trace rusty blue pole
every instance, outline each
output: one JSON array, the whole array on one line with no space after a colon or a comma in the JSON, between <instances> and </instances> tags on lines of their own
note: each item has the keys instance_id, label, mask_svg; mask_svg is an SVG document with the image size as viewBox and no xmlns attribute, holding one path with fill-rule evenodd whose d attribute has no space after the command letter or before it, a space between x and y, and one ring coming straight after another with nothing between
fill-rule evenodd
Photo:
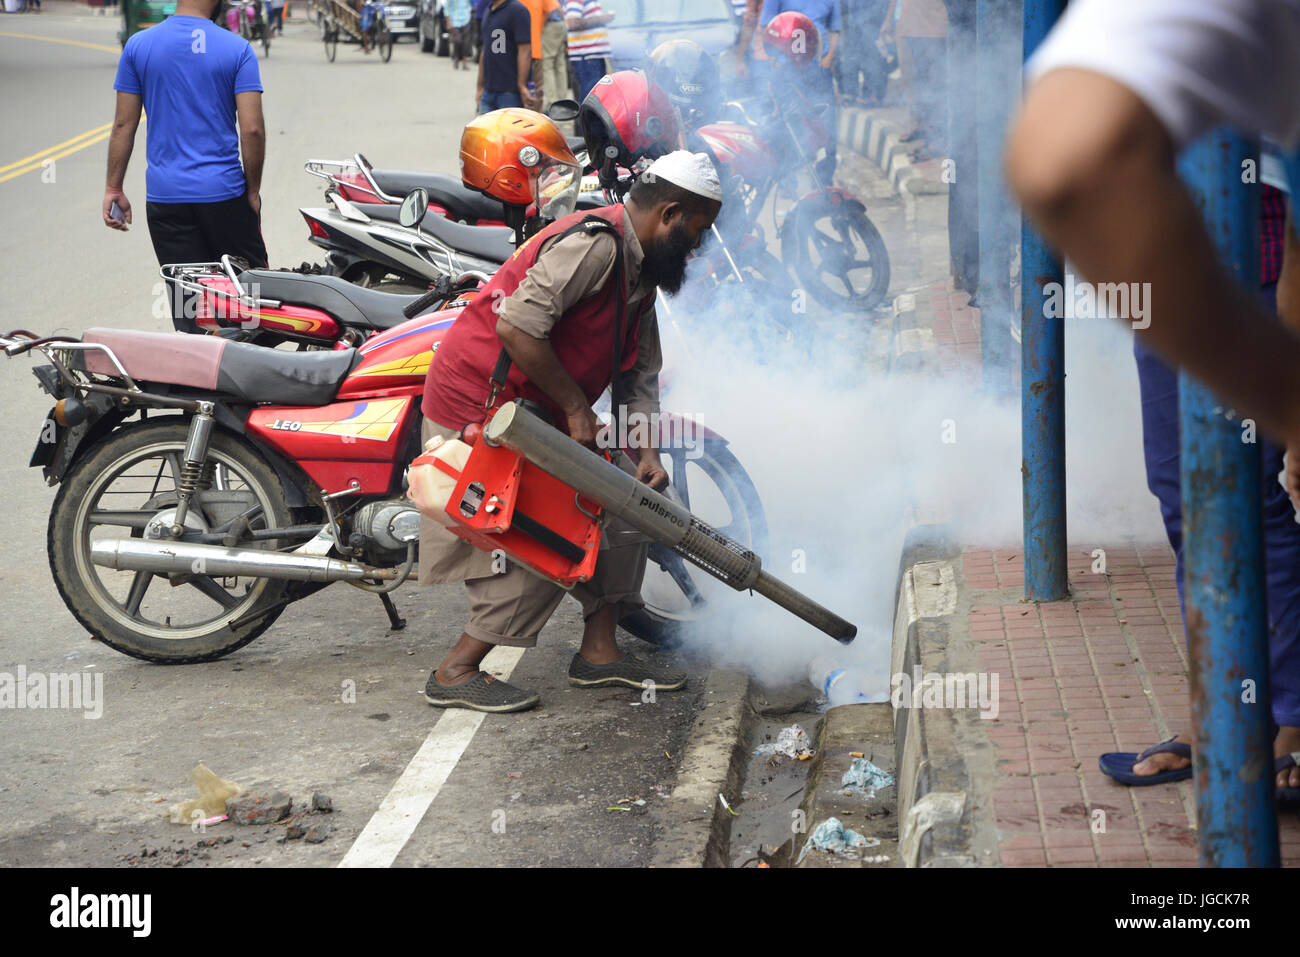
<instances>
[{"instance_id":1,"label":"rusty blue pole","mask_svg":"<svg viewBox=\"0 0 1300 957\"><path fill-rule=\"evenodd\" d=\"M1020 62L1019 0L976 0L976 112L978 124L977 158L979 279L974 302L980 310L982 387L986 392L998 395L1010 395L1012 359L1014 344L1012 338L1011 254L1016 235L1012 206L1002 175L1002 151L1013 105L1017 98L1017 66Z\"/></svg>"},{"instance_id":2,"label":"rusty blue pole","mask_svg":"<svg viewBox=\"0 0 1300 957\"><path fill-rule=\"evenodd\" d=\"M1025 562L1025 595L1029 601L1059 601L1068 596L1065 435L1064 317L1058 313L1050 318L1046 314L1046 286L1063 284L1063 266L1023 216L1021 222L1021 367L1023 538ZM1064 10L1065 0L1024 0L1023 47L1025 59L1036 49Z\"/></svg>"},{"instance_id":3,"label":"rusty blue pole","mask_svg":"<svg viewBox=\"0 0 1300 957\"><path fill-rule=\"evenodd\" d=\"M1217 867L1280 866L1274 786L1263 534L1261 515L1261 464L1252 424L1240 420L1211 393L1184 373L1178 378L1181 419L1181 484L1186 628L1190 657L1198 831L1201 865ZM1180 163L1180 170L1192 189L1221 259L1240 283L1254 290L1259 284L1259 185L1243 182L1243 165L1249 160L1258 169L1258 147L1234 133L1219 129L1193 146Z\"/></svg>"}]
</instances>

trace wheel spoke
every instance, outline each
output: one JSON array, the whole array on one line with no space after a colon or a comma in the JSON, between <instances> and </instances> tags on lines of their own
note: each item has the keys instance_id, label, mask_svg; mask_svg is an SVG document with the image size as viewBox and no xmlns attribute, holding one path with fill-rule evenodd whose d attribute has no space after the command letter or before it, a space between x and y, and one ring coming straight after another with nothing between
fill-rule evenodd
<instances>
[{"instance_id":1,"label":"wheel spoke","mask_svg":"<svg viewBox=\"0 0 1300 957\"><path fill-rule=\"evenodd\" d=\"M154 576L153 572L145 571L136 571L126 601L123 607L127 614L134 618L139 617L139 609L147 589Z\"/></svg>"},{"instance_id":2,"label":"wheel spoke","mask_svg":"<svg viewBox=\"0 0 1300 957\"><path fill-rule=\"evenodd\" d=\"M649 558L668 574L695 610L705 605L705 599L696 586L687 569L685 561L681 556L660 545L651 545Z\"/></svg>"},{"instance_id":3,"label":"wheel spoke","mask_svg":"<svg viewBox=\"0 0 1300 957\"><path fill-rule=\"evenodd\" d=\"M228 610L238 605L242 599L232 595L210 576L192 575L187 578L186 583L193 586L199 591Z\"/></svg>"},{"instance_id":4,"label":"wheel spoke","mask_svg":"<svg viewBox=\"0 0 1300 957\"><path fill-rule=\"evenodd\" d=\"M671 484L676 493L680 497L682 505L689 511L690 507L690 499L685 456L673 454L671 463L672 469Z\"/></svg>"}]
</instances>

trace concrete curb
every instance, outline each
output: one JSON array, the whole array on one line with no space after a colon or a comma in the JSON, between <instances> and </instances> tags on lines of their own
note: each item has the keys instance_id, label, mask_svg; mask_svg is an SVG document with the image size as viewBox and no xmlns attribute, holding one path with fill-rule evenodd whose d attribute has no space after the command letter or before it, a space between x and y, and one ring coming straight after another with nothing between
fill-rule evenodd
<instances>
[{"instance_id":1,"label":"concrete curb","mask_svg":"<svg viewBox=\"0 0 1300 957\"><path fill-rule=\"evenodd\" d=\"M872 111L858 107L841 107L838 112L839 142L872 161L888 179L904 202L906 222L914 222L916 217L916 196L922 194L947 192L947 185L928 180L918 169L900 139L900 132L890 123Z\"/></svg>"},{"instance_id":2,"label":"concrete curb","mask_svg":"<svg viewBox=\"0 0 1300 957\"><path fill-rule=\"evenodd\" d=\"M661 829L651 861L652 867L729 867L730 816L717 798L723 793L730 804L738 800L748 754L748 741L753 712L749 702L750 680L745 672L719 670L708 674L699 712L693 722L688 746L682 757L676 786L665 804L655 812Z\"/></svg>"},{"instance_id":3,"label":"concrete curb","mask_svg":"<svg viewBox=\"0 0 1300 957\"><path fill-rule=\"evenodd\" d=\"M887 703L845 705L829 709L819 725L815 736L816 750L809 773L804 801L800 805L805 825L791 843L789 864L800 868L889 867L898 865L897 785L880 789L869 796L845 791L841 782L853 759L851 752L860 752L872 763L896 777L894 734L892 707ZM834 854L810 851L803 861L795 864L812 830L832 816L838 818L843 825L880 843L855 854Z\"/></svg>"},{"instance_id":4,"label":"concrete curb","mask_svg":"<svg viewBox=\"0 0 1300 957\"><path fill-rule=\"evenodd\" d=\"M909 706L906 694L896 694L895 722L900 856L904 867L959 867L994 865L997 844L991 812L993 748L975 710ZM891 671L896 676L944 675L974 672L972 653L962 637L963 627L958 604L961 547L943 525L918 525L909 531L901 555Z\"/></svg>"}]
</instances>

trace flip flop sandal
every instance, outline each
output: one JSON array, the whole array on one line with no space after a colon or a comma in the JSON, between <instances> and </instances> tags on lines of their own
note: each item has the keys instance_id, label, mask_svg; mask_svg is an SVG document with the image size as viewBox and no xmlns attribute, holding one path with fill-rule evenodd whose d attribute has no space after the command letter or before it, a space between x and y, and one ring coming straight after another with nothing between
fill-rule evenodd
<instances>
[{"instance_id":1,"label":"flip flop sandal","mask_svg":"<svg viewBox=\"0 0 1300 957\"><path fill-rule=\"evenodd\" d=\"M1135 774L1132 769L1135 764L1155 754L1168 753L1191 760L1191 746L1172 738L1146 750L1140 754L1128 753L1106 753L1101 755L1099 759L1100 770L1120 783L1129 786L1148 786L1174 782L1190 779L1194 774L1191 766L1176 770L1169 770L1150 775Z\"/></svg>"},{"instance_id":2,"label":"flip flop sandal","mask_svg":"<svg viewBox=\"0 0 1300 957\"><path fill-rule=\"evenodd\" d=\"M424 697L431 706L447 708L465 708L484 712L501 713L527 710L538 704L541 696L501 681L485 672L481 671L466 682L450 686L442 685L432 673L426 685Z\"/></svg>"},{"instance_id":3,"label":"flip flop sandal","mask_svg":"<svg viewBox=\"0 0 1300 957\"><path fill-rule=\"evenodd\" d=\"M1285 808L1291 808L1300 807L1300 788L1284 788L1280 787L1275 790L1278 804ZM1275 758L1274 767L1275 776L1280 773L1300 765L1300 751Z\"/></svg>"}]
</instances>

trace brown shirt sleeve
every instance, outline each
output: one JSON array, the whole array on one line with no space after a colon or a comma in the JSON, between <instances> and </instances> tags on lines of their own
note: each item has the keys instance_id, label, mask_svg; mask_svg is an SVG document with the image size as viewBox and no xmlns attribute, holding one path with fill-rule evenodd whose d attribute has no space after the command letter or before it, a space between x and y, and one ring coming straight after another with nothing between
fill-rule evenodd
<instances>
[{"instance_id":1,"label":"brown shirt sleeve","mask_svg":"<svg viewBox=\"0 0 1300 957\"><path fill-rule=\"evenodd\" d=\"M615 238L606 232L593 234L578 232L553 242L542 251L513 294L502 301L498 315L508 323L535 338L548 338L551 328L566 311L604 286L611 276L615 260Z\"/></svg>"},{"instance_id":2,"label":"brown shirt sleeve","mask_svg":"<svg viewBox=\"0 0 1300 957\"><path fill-rule=\"evenodd\" d=\"M620 380L621 396L627 412L649 414L660 412L659 391L659 375L662 365L661 345L655 309L652 303L642 317L636 362L632 369L622 375Z\"/></svg>"}]
</instances>

